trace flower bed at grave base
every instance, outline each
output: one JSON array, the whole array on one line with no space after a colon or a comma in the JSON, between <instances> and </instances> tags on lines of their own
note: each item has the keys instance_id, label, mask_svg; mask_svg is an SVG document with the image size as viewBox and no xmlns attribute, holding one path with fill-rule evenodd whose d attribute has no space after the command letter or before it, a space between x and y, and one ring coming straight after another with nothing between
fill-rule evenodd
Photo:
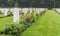
<instances>
[{"instance_id":1,"label":"flower bed at grave base","mask_svg":"<svg viewBox=\"0 0 60 36\"><path fill-rule=\"evenodd\" d=\"M28 18L30 20L27 20L27 17L24 22L20 24L16 24L6 25L5 29L4 30L0 32L0 34L4 34L8 35L12 34L10 35L14 35L18 36L29 27L32 23L32 21L35 21Z\"/></svg>"},{"instance_id":2,"label":"flower bed at grave base","mask_svg":"<svg viewBox=\"0 0 60 36\"><path fill-rule=\"evenodd\" d=\"M26 17L24 21L19 23L19 24L12 23L11 25L6 25L5 29L0 32L0 34L10 35L17 36L21 36L19 35L23 32L36 21L39 17L39 15L37 16L38 15L33 15L33 13L30 17ZM37 17L38 17L38 18L37 19Z\"/></svg>"}]
</instances>

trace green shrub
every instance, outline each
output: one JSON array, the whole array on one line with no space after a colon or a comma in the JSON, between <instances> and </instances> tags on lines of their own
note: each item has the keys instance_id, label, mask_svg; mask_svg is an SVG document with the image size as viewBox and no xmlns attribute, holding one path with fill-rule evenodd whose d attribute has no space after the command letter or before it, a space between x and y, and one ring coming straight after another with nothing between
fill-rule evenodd
<instances>
[{"instance_id":1,"label":"green shrub","mask_svg":"<svg viewBox=\"0 0 60 36\"><path fill-rule=\"evenodd\" d=\"M9 11L8 14L8 16L12 16L13 15L12 12Z\"/></svg>"},{"instance_id":2,"label":"green shrub","mask_svg":"<svg viewBox=\"0 0 60 36\"><path fill-rule=\"evenodd\" d=\"M23 30L23 25L21 24L10 24L12 25L7 25L4 30L4 32L3 30L4 34L10 34L14 36L20 36L20 35Z\"/></svg>"},{"instance_id":3,"label":"green shrub","mask_svg":"<svg viewBox=\"0 0 60 36\"><path fill-rule=\"evenodd\" d=\"M29 17L25 18L25 19L23 23L25 24L23 25L30 25L31 24L36 20L32 17Z\"/></svg>"}]
</instances>

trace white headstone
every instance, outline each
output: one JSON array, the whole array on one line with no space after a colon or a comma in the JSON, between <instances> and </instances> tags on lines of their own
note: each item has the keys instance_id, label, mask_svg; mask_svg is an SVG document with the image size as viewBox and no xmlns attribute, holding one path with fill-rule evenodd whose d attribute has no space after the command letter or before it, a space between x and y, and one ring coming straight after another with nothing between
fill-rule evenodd
<instances>
[{"instance_id":1,"label":"white headstone","mask_svg":"<svg viewBox=\"0 0 60 36\"><path fill-rule=\"evenodd\" d=\"M45 8L40 8L40 12L46 11L45 10Z\"/></svg>"},{"instance_id":2,"label":"white headstone","mask_svg":"<svg viewBox=\"0 0 60 36\"><path fill-rule=\"evenodd\" d=\"M9 9L10 8L3 8L5 9L4 16L7 16Z\"/></svg>"},{"instance_id":3,"label":"white headstone","mask_svg":"<svg viewBox=\"0 0 60 36\"><path fill-rule=\"evenodd\" d=\"M28 11L28 8L23 8L22 12L23 10L24 13L24 15L25 17Z\"/></svg>"},{"instance_id":4,"label":"white headstone","mask_svg":"<svg viewBox=\"0 0 60 36\"><path fill-rule=\"evenodd\" d=\"M56 10L59 14L60 12L60 8L56 8Z\"/></svg>"},{"instance_id":5,"label":"white headstone","mask_svg":"<svg viewBox=\"0 0 60 36\"><path fill-rule=\"evenodd\" d=\"M43 12L44 10L45 12L45 8L36 8L36 13L38 13L38 14Z\"/></svg>"},{"instance_id":6,"label":"white headstone","mask_svg":"<svg viewBox=\"0 0 60 36\"><path fill-rule=\"evenodd\" d=\"M10 8L10 10L12 13L13 15L14 9L15 8Z\"/></svg>"},{"instance_id":7,"label":"white headstone","mask_svg":"<svg viewBox=\"0 0 60 36\"><path fill-rule=\"evenodd\" d=\"M36 13L36 8L32 8L32 11L35 16Z\"/></svg>"},{"instance_id":8,"label":"white headstone","mask_svg":"<svg viewBox=\"0 0 60 36\"><path fill-rule=\"evenodd\" d=\"M20 11L23 9L19 8Z\"/></svg>"},{"instance_id":9,"label":"white headstone","mask_svg":"<svg viewBox=\"0 0 60 36\"><path fill-rule=\"evenodd\" d=\"M40 8L36 8L36 13L39 14L40 12Z\"/></svg>"},{"instance_id":10,"label":"white headstone","mask_svg":"<svg viewBox=\"0 0 60 36\"><path fill-rule=\"evenodd\" d=\"M5 9L4 8L0 8L0 10L4 15Z\"/></svg>"},{"instance_id":11,"label":"white headstone","mask_svg":"<svg viewBox=\"0 0 60 36\"><path fill-rule=\"evenodd\" d=\"M20 7L19 9L19 13L22 13L22 9Z\"/></svg>"},{"instance_id":12,"label":"white headstone","mask_svg":"<svg viewBox=\"0 0 60 36\"><path fill-rule=\"evenodd\" d=\"M19 8L14 8L13 16L14 18L14 22L19 22Z\"/></svg>"},{"instance_id":13,"label":"white headstone","mask_svg":"<svg viewBox=\"0 0 60 36\"><path fill-rule=\"evenodd\" d=\"M31 9L33 8L29 8L30 14L30 16L33 10Z\"/></svg>"},{"instance_id":14,"label":"white headstone","mask_svg":"<svg viewBox=\"0 0 60 36\"><path fill-rule=\"evenodd\" d=\"M45 9L46 8L37 8L37 11L43 12Z\"/></svg>"}]
</instances>

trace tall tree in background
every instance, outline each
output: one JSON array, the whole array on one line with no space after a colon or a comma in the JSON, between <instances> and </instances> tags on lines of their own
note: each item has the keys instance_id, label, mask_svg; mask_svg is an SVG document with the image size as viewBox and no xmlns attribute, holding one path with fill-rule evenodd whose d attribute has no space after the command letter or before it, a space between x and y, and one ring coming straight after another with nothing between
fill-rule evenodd
<instances>
[{"instance_id":1,"label":"tall tree in background","mask_svg":"<svg viewBox=\"0 0 60 36\"><path fill-rule=\"evenodd\" d=\"M18 3L16 1L14 7L18 7Z\"/></svg>"}]
</instances>

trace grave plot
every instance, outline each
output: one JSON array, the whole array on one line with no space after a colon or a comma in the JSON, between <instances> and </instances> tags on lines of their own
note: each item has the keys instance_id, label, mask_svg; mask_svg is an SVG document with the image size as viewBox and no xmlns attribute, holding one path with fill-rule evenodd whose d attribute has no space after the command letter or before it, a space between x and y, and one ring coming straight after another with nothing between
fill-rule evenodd
<instances>
[{"instance_id":1,"label":"grave plot","mask_svg":"<svg viewBox=\"0 0 60 36\"><path fill-rule=\"evenodd\" d=\"M13 23L13 22L19 22L19 21L23 21L24 18L22 16L20 17L19 12L18 11L20 10L18 8L11 8L8 10L13 13L12 13L14 16L4 17L4 15L0 14L0 17L2 17L3 16L4 18L0 18L0 30L3 30L5 24L9 24L10 25L11 23ZM4 9L4 12L5 12L5 9ZM3 10L2 10L3 11ZM16 14L17 13L17 14ZM18 16L19 16L19 17ZM20 17L20 18L19 17ZM21 20L20 20L21 19Z\"/></svg>"},{"instance_id":2,"label":"grave plot","mask_svg":"<svg viewBox=\"0 0 60 36\"><path fill-rule=\"evenodd\" d=\"M28 27L30 27L36 20L35 21L36 17L39 18L41 16L37 17L37 15L35 13L36 13L36 9L35 8L32 8L32 11L30 10L33 14L29 16L29 14L27 14L28 16L26 18L21 16L21 14L19 14L20 12L21 11L20 8L9 8L9 11L11 11L13 13L13 16L6 17L0 20L2 23L1 23L0 25L2 26L0 26L1 28L0 28L1 31L0 34L10 34L10 30L9 29L12 28L12 26L20 29L16 29L16 30L21 31L19 33L21 33L19 34L20 35L22 32L24 32ZM27 13L29 9L28 8L23 8L23 10L22 11L24 11L24 13ZM13 30L11 31L12 33L11 33L11 35L13 35L12 33L16 33L16 34L14 34L14 35L17 35L18 32L12 32L13 31L15 30L15 28L12 29L10 29ZM5 24L8 24L8 26L5 27L5 29L4 29L4 26ZM6 31L6 27L8 31ZM11 22L12 22L12 25L11 25ZM1 25L1 24L3 24L3 25ZM2 31L3 29L4 31ZM3 20L3 23L2 20ZM21 20L21 19L23 19ZM6 20L4 21L4 20ZM13 22L15 22L13 23ZM9 27L9 26L11 26ZM26 15L25 15L26 16ZM22 21L23 20L23 21ZM10 23L10 24L9 24ZM17 23L18 23L18 24ZM8 27L8 28L7 27ZM3 32L3 33L2 32ZM6 33L7 32L7 33Z\"/></svg>"},{"instance_id":3,"label":"grave plot","mask_svg":"<svg viewBox=\"0 0 60 36\"><path fill-rule=\"evenodd\" d=\"M21 16L20 15L19 12L20 11L19 8L13 8L13 9L9 9L13 11L13 16L10 16L10 17L6 17L0 20L2 22L2 20L5 20L5 21L3 21L3 24L5 22L5 24L8 24L8 23L15 22L15 23L12 23L13 24L13 28L16 25L16 28L17 28L17 25L19 25L19 28L22 28L22 29L18 29L21 31L20 33L21 33L26 30L29 26L31 26L33 22L34 23L35 22L35 19L34 19L35 17L34 16L31 19L30 17L24 18L24 21L22 21L22 23L16 24L16 22L20 22L21 21L20 19L21 19ZM0 30L4 30L4 24L3 25L1 25L2 23L0 24L1 26L0 26L1 27ZM0 32L0 33L5 32L4 34L6 34L6 31L2 31L2 32ZM12 26L10 27L9 28L12 28ZM10 30L8 30L8 28L7 29L8 31L10 31ZM23 28L21 26L23 26ZM7 34L9 34L9 32ZM13 33L15 33L14 31ZM5 26L8 27L8 26ZM11 29L14 30L14 29ZM6 23L6 22L8 22ZM28 14L27 15L28 15ZM31 16L32 16L32 15ZM34 18L33 18L34 17ZM10 25L10 24L9 24ZM15 35L16 35L16 34Z\"/></svg>"}]
</instances>

